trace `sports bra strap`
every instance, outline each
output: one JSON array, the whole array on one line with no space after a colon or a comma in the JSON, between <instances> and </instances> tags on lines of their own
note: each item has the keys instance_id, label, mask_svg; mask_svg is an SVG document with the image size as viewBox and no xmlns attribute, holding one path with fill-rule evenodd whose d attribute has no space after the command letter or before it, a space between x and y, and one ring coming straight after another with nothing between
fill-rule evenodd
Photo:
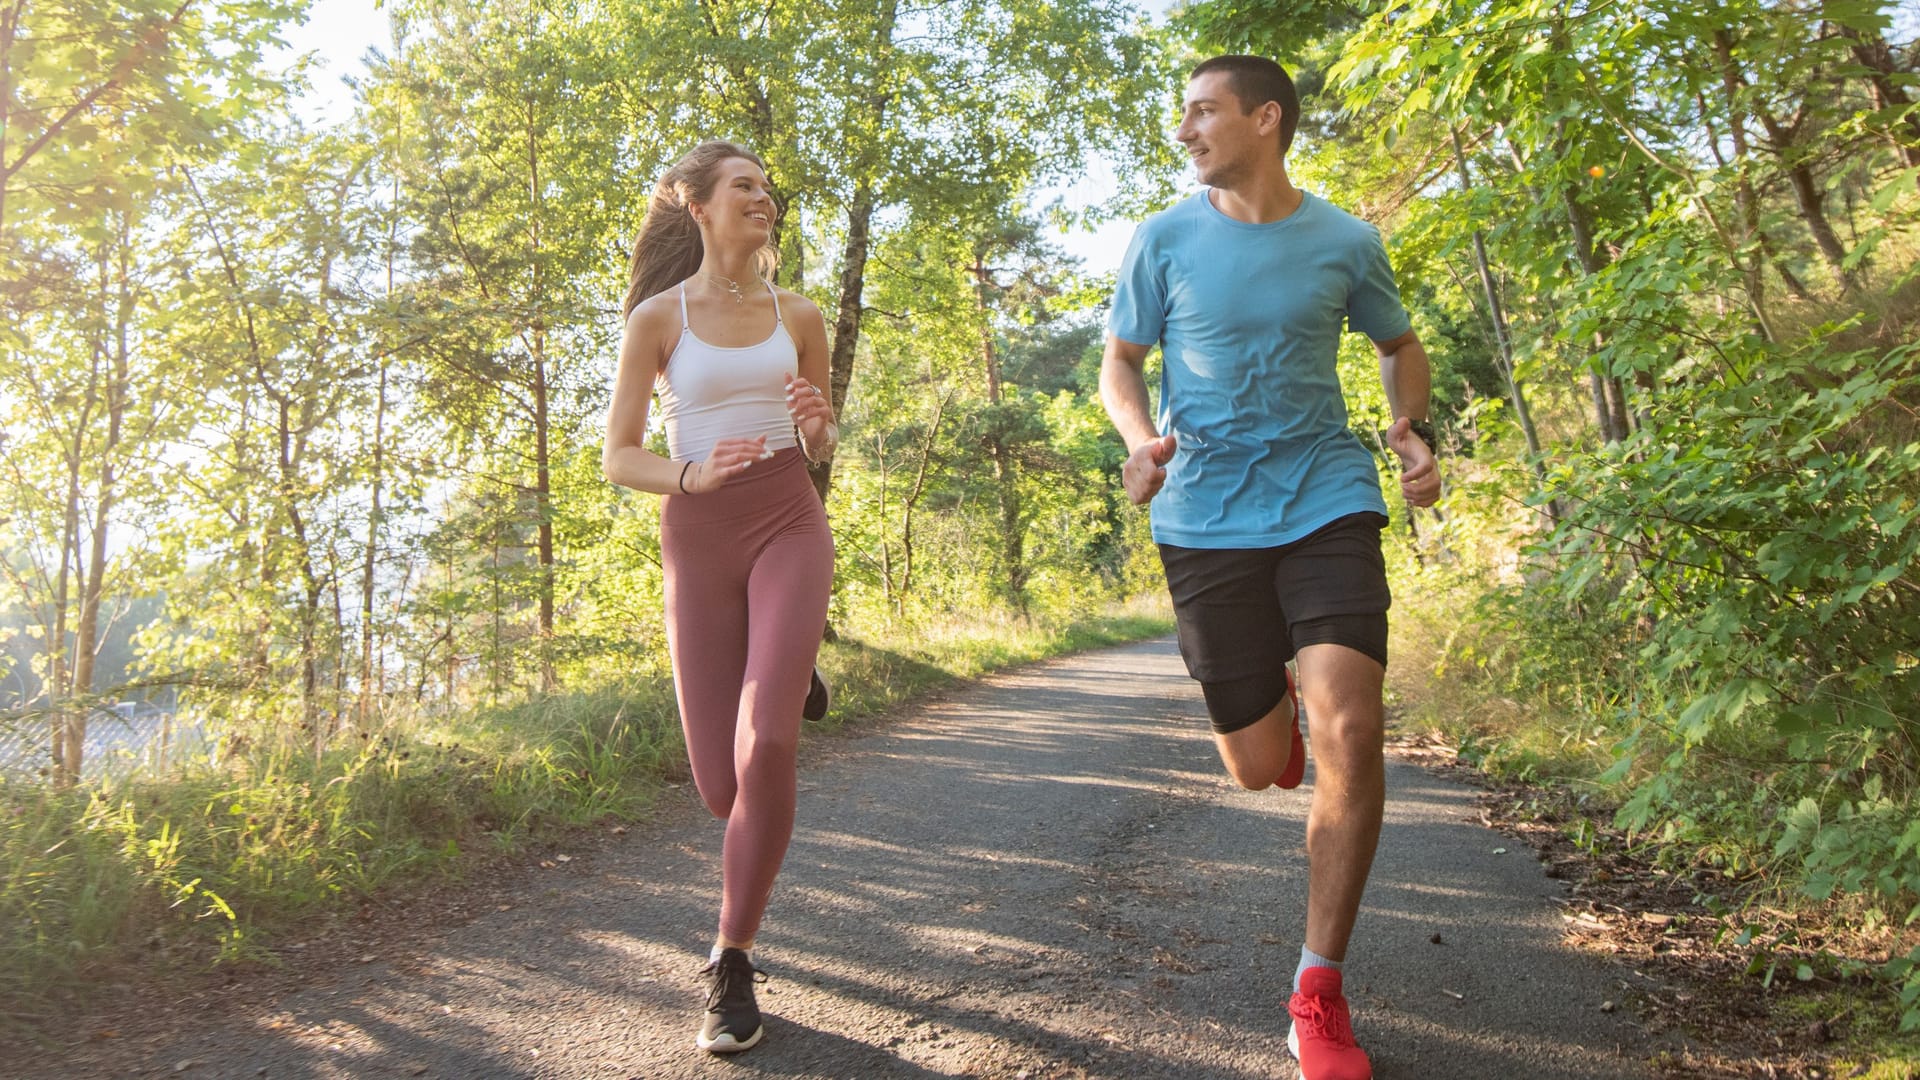
<instances>
[{"instance_id":1,"label":"sports bra strap","mask_svg":"<svg viewBox=\"0 0 1920 1080\"><path fill-rule=\"evenodd\" d=\"M776 315L776 326L783 324L783 319L778 301L777 289L771 282L767 282L767 286L772 297Z\"/></svg>"}]
</instances>

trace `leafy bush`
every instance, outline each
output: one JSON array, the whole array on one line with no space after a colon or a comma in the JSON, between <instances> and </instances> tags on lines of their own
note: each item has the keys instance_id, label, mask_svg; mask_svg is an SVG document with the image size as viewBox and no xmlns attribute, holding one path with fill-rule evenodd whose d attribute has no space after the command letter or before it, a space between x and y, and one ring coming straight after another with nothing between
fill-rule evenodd
<instances>
[{"instance_id":1,"label":"leafy bush","mask_svg":"<svg viewBox=\"0 0 1920 1080\"><path fill-rule=\"evenodd\" d=\"M1662 390L1632 437L1615 447L1564 459L1551 470L1546 494L1568 509L1560 527L1532 553L1548 590L1508 589L1497 608L1532 636L1514 670L1540 686L1566 683L1552 672L1600 669L1612 680L1611 707L1629 721L1612 778L1634 785L1618 816L1624 826L1702 845L1733 872L1786 867L1809 899L1857 903L1868 920L1920 921L1920 827L1912 824L1920 767L1920 571L1920 439L1909 403L1920 397L1920 349L1908 344L1879 353L1828 349L1839 328L1827 328L1793 351L1749 343L1723 350L1724 367ZM1908 1027L1920 1025L1920 971L1905 957L1887 969L1904 982Z\"/></svg>"}]
</instances>

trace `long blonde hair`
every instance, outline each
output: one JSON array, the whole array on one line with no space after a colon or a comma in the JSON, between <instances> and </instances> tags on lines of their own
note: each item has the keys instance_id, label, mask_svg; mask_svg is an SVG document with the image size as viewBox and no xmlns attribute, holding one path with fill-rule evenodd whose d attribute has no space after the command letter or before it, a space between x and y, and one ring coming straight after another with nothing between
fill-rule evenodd
<instances>
[{"instance_id":1,"label":"long blonde hair","mask_svg":"<svg viewBox=\"0 0 1920 1080\"><path fill-rule=\"evenodd\" d=\"M622 309L623 320L640 303L692 275L700 266L704 252L700 230L689 209L689 203L705 202L713 196L719 164L734 157L750 161L765 171L765 164L752 152L730 141L704 141L674 164L656 184L632 252L630 284ZM756 271L770 280L776 261L776 252L769 245L755 255Z\"/></svg>"}]
</instances>

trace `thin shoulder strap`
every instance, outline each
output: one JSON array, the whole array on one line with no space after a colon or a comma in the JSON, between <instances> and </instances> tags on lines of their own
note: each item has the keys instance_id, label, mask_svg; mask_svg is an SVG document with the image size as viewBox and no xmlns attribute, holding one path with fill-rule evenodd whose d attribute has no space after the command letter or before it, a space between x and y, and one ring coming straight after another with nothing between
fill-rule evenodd
<instances>
[{"instance_id":1,"label":"thin shoulder strap","mask_svg":"<svg viewBox=\"0 0 1920 1080\"><path fill-rule=\"evenodd\" d=\"M776 325L783 323L783 317L781 313L778 300L777 289L771 282L766 282L768 288L773 299L776 315Z\"/></svg>"},{"instance_id":2,"label":"thin shoulder strap","mask_svg":"<svg viewBox=\"0 0 1920 1080\"><path fill-rule=\"evenodd\" d=\"M679 302L683 326L683 334L690 331L690 322L688 317L685 288L684 282L679 285Z\"/></svg>"}]
</instances>

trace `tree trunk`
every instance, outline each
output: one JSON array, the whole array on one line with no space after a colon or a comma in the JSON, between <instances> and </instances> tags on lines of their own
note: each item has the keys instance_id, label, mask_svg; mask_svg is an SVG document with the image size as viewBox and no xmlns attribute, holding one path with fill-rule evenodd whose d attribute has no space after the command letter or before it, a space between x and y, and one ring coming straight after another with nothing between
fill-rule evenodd
<instances>
[{"instance_id":1,"label":"tree trunk","mask_svg":"<svg viewBox=\"0 0 1920 1080\"><path fill-rule=\"evenodd\" d=\"M1900 82L1911 73L1901 71L1894 62L1892 51L1883 36L1877 33L1870 36L1852 27L1841 26L1838 31L1852 42L1851 50L1855 59L1868 73L1863 77L1868 83L1876 109L1882 112L1903 110L1912 103ZM1907 167L1920 167L1920 114L1908 111L1886 134ZM1916 177L1916 185L1920 187L1920 177Z\"/></svg>"},{"instance_id":2,"label":"tree trunk","mask_svg":"<svg viewBox=\"0 0 1920 1080\"><path fill-rule=\"evenodd\" d=\"M873 456L877 485L875 516L881 525L878 531L880 573L884 598L888 605L900 611L900 598L893 568L892 545L885 528L888 511L888 494L892 473L887 451L885 433L877 430L873 434Z\"/></svg>"},{"instance_id":3,"label":"tree trunk","mask_svg":"<svg viewBox=\"0 0 1920 1080\"><path fill-rule=\"evenodd\" d=\"M994 420L987 433L988 452L993 465L1000 521L1000 538L1004 596L1023 616L1028 609L1024 587L1029 573L1024 561L1024 532L1018 470L1011 447L999 425L1005 416L996 408L992 413ZM988 292L992 285L982 250L977 250L972 272L976 280L976 297L982 357L990 406L1002 405L1001 381L991 322Z\"/></svg>"},{"instance_id":4,"label":"tree trunk","mask_svg":"<svg viewBox=\"0 0 1920 1080\"><path fill-rule=\"evenodd\" d=\"M445 633L448 654L444 682L445 689L444 698L446 710L450 713L454 707L458 658L455 619L451 604L449 605ZM449 596L453 595L455 580L454 554L450 547L447 559L447 575L446 588Z\"/></svg>"},{"instance_id":5,"label":"tree trunk","mask_svg":"<svg viewBox=\"0 0 1920 1080\"><path fill-rule=\"evenodd\" d=\"M300 699L302 722L309 729L316 758L323 752L329 732L321 717L316 693L318 684L317 629L322 586L313 566L313 556L304 514L300 508L299 456L289 402L277 397L276 431L279 448L279 489L289 534L298 546L294 554L298 561L303 591L299 613Z\"/></svg>"},{"instance_id":6,"label":"tree trunk","mask_svg":"<svg viewBox=\"0 0 1920 1080\"><path fill-rule=\"evenodd\" d=\"M535 496L538 534L537 545L539 580L538 642L542 693L553 693L557 683L553 654L555 604L554 534L552 525L549 394L549 365L546 350L546 315L544 301L544 277L540 260L542 246L544 205L539 150L540 132L534 99L529 95L525 114L530 198L536 210L528 227L533 251L531 346L535 440Z\"/></svg>"},{"instance_id":7,"label":"tree trunk","mask_svg":"<svg viewBox=\"0 0 1920 1080\"><path fill-rule=\"evenodd\" d=\"M544 332L537 332L535 338L540 347L535 362L535 394L536 512L538 516L539 604L539 636L542 693L552 693L556 687L557 679L553 658L553 641L555 610L554 537L551 500L550 423L548 402L547 367L544 356Z\"/></svg>"},{"instance_id":8,"label":"tree trunk","mask_svg":"<svg viewBox=\"0 0 1920 1080\"><path fill-rule=\"evenodd\" d=\"M1759 199L1752 186L1750 174L1751 159L1746 124L1746 112L1740 91L1742 81L1732 54L1732 37L1729 31L1721 29L1714 32L1714 46L1719 59L1722 87L1726 101L1735 175L1735 197L1742 229L1741 243L1754 249L1751 255L1745 258L1740 250L1729 251L1729 256L1743 275L1751 309L1766 341L1776 341L1777 337L1766 303L1765 280L1761 270L1762 258L1759 242L1761 228Z\"/></svg>"},{"instance_id":9,"label":"tree trunk","mask_svg":"<svg viewBox=\"0 0 1920 1080\"><path fill-rule=\"evenodd\" d=\"M362 731L370 730L374 714L384 694L383 678L376 678L374 669L376 568L382 515L384 472L384 421L387 408L388 359L392 352L383 346L378 374L374 439L372 448L371 491L367 536L363 562L361 606L362 630L361 691L356 722ZM385 256L386 298L391 303L395 290L395 252L399 218L397 212L390 212ZM400 206L400 182L397 172L391 182L393 206Z\"/></svg>"},{"instance_id":10,"label":"tree trunk","mask_svg":"<svg viewBox=\"0 0 1920 1080\"><path fill-rule=\"evenodd\" d=\"M94 366L67 451L65 500L54 593L52 626L48 634L45 691L52 720L53 782L59 789L74 786L81 774L86 721L84 706L74 702L68 648L69 621L74 572L81 572L80 589L85 592L84 570L79 566L79 537L82 463L85 459L85 437L92 424L92 411L97 402L97 386L105 345L97 340L92 348Z\"/></svg>"},{"instance_id":11,"label":"tree trunk","mask_svg":"<svg viewBox=\"0 0 1920 1080\"><path fill-rule=\"evenodd\" d=\"M294 406L291 396L273 383L251 304L239 280L236 263L190 170L181 173L206 219L207 232L217 254L230 295L244 325L248 360L254 380L274 412L276 488L282 502L277 509L298 545L297 557L306 593L299 617L302 722L309 728L317 754L324 746L325 733L316 711L315 692L318 679L315 633L322 586L314 571L313 557L300 504L299 464L304 448L304 432L296 433L292 418ZM258 559L260 582L267 588L278 587L281 562L278 556L279 520L270 514L262 521ZM262 612L260 639L254 654L257 675L264 680L269 675L271 658L268 647L273 635L271 616ZM332 249L322 250L318 293L323 301L330 295ZM312 346L316 355L324 348L324 336ZM338 193L344 199L344 182Z\"/></svg>"},{"instance_id":12,"label":"tree trunk","mask_svg":"<svg viewBox=\"0 0 1920 1080\"><path fill-rule=\"evenodd\" d=\"M1538 486L1544 491L1547 481L1540 457L1541 446L1527 400L1517 377L1508 324L1487 256L1482 230L1475 228L1472 237L1477 269L1486 298L1501 372L1505 376L1516 417L1528 449L1530 466ZM1463 192L1472 190L1472 181L1457 128L1450 127L1450 135ZM1557 525L1559 517L1558 502L1549 502L1545 509L1549 526ZM1408 513L1409 528L1414 530L1413 515Z\"/></svg>"},{"instance_id":13,"label":"tree trunk","mask_svg":"<svg viewBox=\"0 0 1920 1080\"><path fill-rule=\"evenodd\" d=\"M863 310L864 270L868 254L870 222L875 208L875 200L870 181L863 179L856 190L854 200L850 207L840 280L839 301L831 350L829 380L830 402L837 417L841 413L848 394L854 368ZM831 485L832 460L812 464L810 471L815 488L824 502Z\"/></svg>"},{"instance_id":14,"label":"tree trunk","mask_svg":"<svg viewBox=\"0 0 1920 1080\"><path fill-rule=\"evenodd\" d=\"M383 357L379 368L370 481L371 492L367 534L362 569L361 596L361 683L356 722L361 731L371 730L378 696L384 688L377 685L374 670L376 567L382 515L382 492L384 477L384 421L387 404L387 363ZM389 296L391 292L392 263L389 259Z\"/></svg>"},{"instance_id":15,"label":"tree trunk","mask_svg":"<svg viewBox=\"0 0 1920 1080\"><path fill-rule=\"evenodd\" d=\"M110 516L118 490L114 462L123 435L129 383L129 357L128 334L134 308L128 272L128 252L132 242L130 225L123 217L116 240L119 260L114 280L114 338L111 349L111 369L105 388L106 434L99 451L99 469L95 486L95 505L87 572L82 580L82 597L76 633L72 682L73 694L83 700L90 698L94 687L101 603L103 599ZM69 746L76 754L72 773L79 775L87 721L84 709L73 716Z\"/></svg>"},{"instance_id":16,"label":"tree trunk","mask_svg":"<svg viewBox=\"0 0 1920 1080\"><path fill-rule=\"evenodd\" d=\"M878 204L873 179L887 163L864 159L857 163L859 175L849 213L834 333L830 355L830 403L837 417L844 407L852 380L863 311L864 271L869 252L872 219ZM872 50L875 85L869 88L867 130L877 133L886 131L892 95L881 81L887 74L898 13L898 0L886 0L880 10ZM824 503L831 485L832 460L811 466L811 478Z\"/></svg>"},{"instance_id":17,"label":"tree trunk","mask_svg":"<svg viewBox=\"0 0 1920 1080\"><path fill-rule=\"evenodd\" d=\"M1623 382L1617 377L1608 377L1603 382L1612 430L1617 433L1616 441L1623 441L1631 431L1631 423Z\"/></svg>"},{"instance_id":18,"label":"tree trunk","mask_svg":"<svg viewBox=\"0 0 1920 1080\"><path fill-rule=\"evenodd\" d=\"M1832 227L1824 209L1824 200L1817 187L1810 168L1803 162L1796 165L1788 171L1788 176L1804 221L1826 260L1844 286L1851 288L1853 272L1846 267L1847 252Z\"/></svg>"},{"instance_id":19,"label":"tree trunk","mask_svg":"<svg viewBox=\"0 0 1920 1080\"><path fill-rule=\"evenodd\" d=\"M1796 144L1803 117L1797 115L1791 124L1784 123L1763 108L1755 110L1755 114L1767 132L1773 153L1780 159L1802 219L1844 291L1852 288L1852 275L1845 265L1847 252L1830 224L1810 163Z\"/></svg>"},{"instance_id":20,"label":"tree trunk","mask_svg":"<svg viewBox=\"0 0 1920 1080\"><path fill-rule=\"evenodd\" d=\"M1605 442L1611 444L1621 441L1615 436L1612 421L1612 417L1606 385L1607 378L1600 369L1597 359L1590 358L1588 363L1590 401L1594 411L1597 425Z\"/></svg>"},{"instance_id":21,"label":"tree trunk","mask_svg":"<svg viewBox=\"0 0 1920 1080\"><path fill-rule=\"evenodd\" d=\"M900 603L897 609L904 616L904 603L912 588L915 550L913 536L914 514L927 488L932 453L951 395L943 393L938 397L934 415L921 445L914 486L903 507L902 522L902 559L903 567L900 582Z\"/></svg>"},{"instance_id":22,"label":"tree trunk","mask_svg":"<svg viewBox=\"0 0 1920 1080\"><path fill-rule=\"evenodd\" d=\"M1615 402L1624 402L1624 392L1618 378L1600 369L1597 360L1590 360L1589 381L1597 425L1606 443L1616 444L1624 440L1628 433L1623 405L1616 409ZM1562 185L1560 194L1567 216L1575 257L1585 274L1591 276L1597 273L1604 265L1594 242L1590 223L1571 186ZM1556 127L1563 137L1560 141L1564 146L1564 121Z\"/></svg>"}]
</instances>

